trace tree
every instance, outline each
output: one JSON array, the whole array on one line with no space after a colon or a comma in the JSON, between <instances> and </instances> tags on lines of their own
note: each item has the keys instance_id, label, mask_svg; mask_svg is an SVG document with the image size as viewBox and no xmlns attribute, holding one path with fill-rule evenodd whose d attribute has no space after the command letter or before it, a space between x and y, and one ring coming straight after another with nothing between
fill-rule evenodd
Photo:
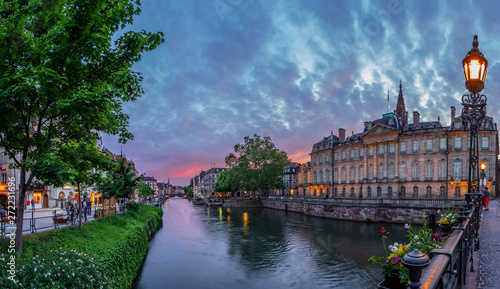
<instances>
[{"instance_id":1,"label":"tree","mask_svg":"<svg viewBox=\"0 0 500 289\"><path fill-rule=\"evenodd\" d=\"M234 147L234 153L230 153L225 160L227 166L230 167L232 172L228 174L233 176L238 185L238 189L244 189L250 191L261 191L276 188L282 178L285 166L290 164L286 152L278 150L272 142L270 137L266 137L262 138L255 134L253 138L246 136L243 144L236 144Z\"/></svg>"},{"instance_id":2,"label":"tree","mask_svg":"<svg viewBox=\"0 0 500 289\"><path fill-rule=\"evenodd\" d=\"M138 194L139 198L144 198L155 194L155 190L151 188L148 184L142 181L140 181L138 187Z\"/></svg>"},{"instance_id":3,"label":"tree","mask_svg":"<svg viewBox=\"0 0 500 289\"><path fill-rule=\"evenodd\" d=\"M240 180L237 173L237 168L233 168L223 171L218 177L215 185L214 190L218 192L235 192L239 190L240 184Z\"/></svg>"},{"instance_id":4,"label":"tree","mask_svg":"<svg viewBox=\"0 0 500 289\"><path fill-rule=\"evenodd\" d=\"M130 162L127 162L124 158L120 158L116 164L112 166L110 171L108 171L107 176L102 179L97 185L97 188L101 193L104 199L108 199L115 198L119 199L124 198L130 198L142 180L142 176L135 177L134 173L130 167Z\"/></svg>"},{"instance_id":5,"label":"tree","mask_svg":"<svg viewBox=\"0 0 500 289\"><path fill-rule=\"evenodd\" d=\"M101 131L108 134L119 135L119 141L123 142L134 137L127 130L128 116L122 112L122 102L137 100L143 92L140 83L141 75L132 70L133 64L139 61L143 53L154 49L164 41L162 33L138 32L128 31L113 39L115 33L126 28L141 11L139 1L119 0L19 1L15 0L6 0L0 2L0 54L2 58L0 65L0 144L13 161L11 165L20 169L19 191L17 211L16 251L22 254L22 239L24 206L26 189L36 178L49 185L60 186L70 179L74 169L58 154L61 144L88 143L95 137L94 131Z\"/></svg>"},{"instance_id":6,"label":"tree","mask_svg":"<svg viewBox=\"0 0 500 289\"><path fill-rule=\"evenodd\" d=\"M72 142L62 145L56 153L63 159L65 164L68 166L67 170L68 174L67 181L74 184L77 184L79 197L82 198L82 186L90 186L98 182L101 177L101 172L108 169L113 166L110 157L100 152L96 143L97 137L96 133L96 138L87 143L79 142L81 143ZM79 227L81 230L82 226L81 205L82 199L80 199L78 203ZM42 177L45 179L51 179L50 173L52 169L48 170L49 175ZM44 172L44 168L40 168L40 172Z\"/></svg>"}]
</instances>

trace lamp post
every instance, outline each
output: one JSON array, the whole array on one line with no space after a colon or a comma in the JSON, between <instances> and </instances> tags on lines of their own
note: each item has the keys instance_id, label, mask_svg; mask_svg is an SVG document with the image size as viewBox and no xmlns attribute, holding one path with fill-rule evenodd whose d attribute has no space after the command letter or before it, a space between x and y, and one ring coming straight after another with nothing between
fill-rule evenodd
<instances>
[{"instance_id":1,"label":"lamp post","mask_svg":"<svg viewBox=\"0 0 500 289\"><path fill-rule=\"evenodd\" d=\"M483 191L486 186L486 176L485 171L486 167L486 163L482 162L480 166L481 172L481 192Z\"/></svg>"},{"instance_id":2,"label":"lamp post","mask_svg":"<svg viewBox=\"0 0 500 289\"><path fill-rule=\"evenodd\" d=\"M465 200L469 204L473 202L475 203L480 200L479 181L479 170L478 163L479 159L478 140L478 130L486 115L486 105L487 99L485 95L479 94L484 87L484 82L487 70L488 62L478 48L478 39L476 34L472 43L473 47L467 54L462 63L466 80L465 84L470 93L462 95L462 102L463 108L462 113L462 117L466 125L468 125L470 130L469 155L468 185Z\"/></svg>"}]
</instances>

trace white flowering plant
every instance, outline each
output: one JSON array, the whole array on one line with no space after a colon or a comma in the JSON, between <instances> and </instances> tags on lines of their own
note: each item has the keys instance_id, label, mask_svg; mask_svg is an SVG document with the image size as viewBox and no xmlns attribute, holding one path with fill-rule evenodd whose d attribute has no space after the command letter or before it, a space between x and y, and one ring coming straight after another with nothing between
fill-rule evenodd
<instances>
[{"instance_id":1,"label":"white flowering plant","mask_svg":"<svg viewBox=\"0 0 500 289\"><path fill-rule=\"evenodd\" d=\"M26 260L21 267L16 270L15 278L5 280L9 283L6 288L83 288L109 288L107 278L96 264L102 260L95 260L95 256L92 257L74 250L67 251L59 250L53 250L43 255L45 256L36 255L30 260ZM4 270L4 268L0 264L0 270ZM6 265L6 262L1 263Z\"/></svg>"},{"instance_id":2,"label":"white flowering plant","mask_svg":"<svg viewBox=\"0 0 500 289\"><path fill-rule=\"evenodd\" d=\"M426 254L429 254L433 249L440 248L444 242L443 233L433 233L432 229L429 228L425 219L425 214L423 214L423 226L418 229L410 224L405 224L405 228L408 230L406 237L408 238L408 242L404 244L401 244L397 242L388 246L390 253L388 253L384 242L389 238L387 237L388 233L383 226L380 230L383 244L387 257L381 257L373 256L369 258L369 261L375 264L383 265L383 274L389 276L394 273L398 275L401 283L406 283L409 279L408 270L401 262L404 255L417 249Z\"/></svg>"},{"instance_id":3,"label":"white flowering plant","mask_svg":"<svg viewBox=\"0 0 500 289\"><path fill-rule=\"evenodd\" d=\"M459 222L457 218L458 216L459 209L457 206L455 209L449 208L445 211L441 213L441 210L438 210L438 213L440 213L440 219L436 222L442 226L455 226L459 224Z\"/></svg>"}]
</instances>

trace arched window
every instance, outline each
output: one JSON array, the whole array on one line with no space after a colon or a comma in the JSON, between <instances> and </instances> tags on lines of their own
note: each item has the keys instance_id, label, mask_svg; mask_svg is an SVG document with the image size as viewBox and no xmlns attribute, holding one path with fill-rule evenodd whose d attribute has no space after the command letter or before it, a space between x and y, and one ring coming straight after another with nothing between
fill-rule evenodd
<instances>
[{"instance_id":1,"label":"arched window","mask_svg":"<svg viewBox=\"0 0 500 289\"><path fill-rule=\"evenodd\" d=\"M338 197L338 189L336 188L334 188L334 197Z\"/></svg>"},{"instance_id":2,"label":"arched window","mask_svg":"<svg viewBox=\"0 0 500 289\"><path fill-rule=\"evenodd\" d=\"M441 186L440 189L440 198L444 199L447 198L446 194L446 190L445 186Z\"/></svg>"},{"instance_id":3,"label":"arched window","mask_svg":"<svg viewBox=\"0 0 500 289\"><path fill-rule=\"evenodd\" d=\"M306 189L304 187L303 191L303 195L306 196Z\"/></svg>"},{"instance_id":4,"label":"arched window","mask_svg":"<svg viewBox=\"0 0 500 289\"><path fill-rule=\"evenodd\" d=\"M431 186L427 186L426 191L426 198L432 198L432 190Z\"/></svg>"},{"instance_id":5,"label":"arched window","mask_svg":"<svg viewBox=\"0 0 500 289\"><path fill-rule=\"evenodd\" d=\"M319 194L319 196L323 196L323 189L320 189Z\"/></svg>"},{"instance_id":6,"label":"arched window","mask_svg":"<svg viewBox=\"0 0 500 289\"><path fill-rule=\"evenodd\" d=\"M388 197L391 198L393 197L393 192L392 187L389 186L388 189Z\"/></svg>"},{"instance_id":7,"label":"arched window","mask_svg":"<svg viewBox=\"0 0 500 289\"><path fill-rule=\"evenodd\" d=\"M377 187L377 197L380 198L382 197L382 189L379 185L379 187Z\"/></svg>"},{"instance_id":8,"label":"arched window","mask_svg":"<svg viewBox=\"0 0 500 289\"><path fill-rule=\"evenodd\" d=\"M461 194L460 188L461 187L457 186L455 188L455 198L460 198Z\"/></svg>"},{"instance_id":9,"label":"arched window","mask_svg":"<svg viewBox=\"0 0 500 289\"><path fill-rule=\"evenodd\" d=\"M400 188L400 198L405 198L406 196L405 197L406 193L406 189L404 186Z\"/></svg>"},{"instance_id":10,"label":"arched window","mask_svg":"<svg viewBox=\"0 0 500 289\"><path fill-rule=\"evenodd\" d=\"M363 196L363 191L362 187L360 187L359 192L359 198L361 199Z\"/></svg>"},{"instance_id":11,"label":"arched window","mask_svg":"<svg viewBox=\"0 0 500 289\"><path fill-rule=\"evenodd\" d=\"M367 190L367 198L371 198L372 196L372 192L371 187L368 187Z\"/></svg>"},{"instance_id":12,"label":"arched window","mask_svg":"<svg viewBox=\"0 0 500 289\"><path fill-rule=\"evenodd\" d=\"M418 187L416 186L414 186L413 191L413 198L418 198Z\"/></svg>"},{"instance_id":13,"label":"arched window","mask_svg":"<svg viewBox=\"0 0 500 289\"><path fill-rule=\"evenodd\" d=\"M316 197L317 193L316 189L314 189L313 193L313 197Z\"/></svg>"},{"instance_id":14,"label":"arched window","mask_svg":"<svg viewBox=\"0 0 500 289\"><path fill-rule=\"evenodd\" d=\"M354 188L351 188L351 192L350 197L353 198L355 197L355 193L354 190L355 192Z\"/></svg>"},{"instance_id":15,"label":"arched window","mask_svg":"<svg viewBox=\"0 0 500 289\"><path fill-rule=\"evenodd\" d=\"M319 173L319 182L322 183L323 183L323 170L320 170Z\"/></svg>"},{"instance_id":16,"label":"arched window","mask_svg":"<svg viewBox=\"0 0 500 289\"><path fill-rule=\"evenodd\" d=\"M342 197L346 197L346 190L344 187L342 190Z\"/></svg>"}]
</instances>

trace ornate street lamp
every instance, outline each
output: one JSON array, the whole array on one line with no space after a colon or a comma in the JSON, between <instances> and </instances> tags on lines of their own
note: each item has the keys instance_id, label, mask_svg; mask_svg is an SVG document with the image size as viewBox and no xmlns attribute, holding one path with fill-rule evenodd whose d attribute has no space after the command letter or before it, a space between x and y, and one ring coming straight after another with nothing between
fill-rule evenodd
<instances>
[{"instance_id":1,"label":"ornate street lamp","mask_svg":"<svg viewBox=\"0 0 500 289\"><path fill-rule=\"evenodd\" d=\"M480 165L481 173L481 183L482 181L481 187L481 191L483 191L486 186L486 172L485 174L486 167L486 163L482 162Z\"/></svg>"},{"instance_id":2,"label":"ornate street lamp","mask_svg":"<svg viewBox=\"0 0 500 289\"><path fill-rule=\"evenodd\" d=\"M478 130L486 115L486 104L487 100L486 96L479 93L484 87L484 84L488 63L486 59L478 48L478 39L476 34L472 43L473 47L462 61L465 77L465 84L470 93L462 95L462 102L463 108L462 113L462 117L466 125L468 125L470 130L469 162L468 179L468 189L466 195L466 202L469 203L478 201L481 195L479 189L479 170L478 163L479 159L478 140Z\"/></svg>"}]
</instances>

